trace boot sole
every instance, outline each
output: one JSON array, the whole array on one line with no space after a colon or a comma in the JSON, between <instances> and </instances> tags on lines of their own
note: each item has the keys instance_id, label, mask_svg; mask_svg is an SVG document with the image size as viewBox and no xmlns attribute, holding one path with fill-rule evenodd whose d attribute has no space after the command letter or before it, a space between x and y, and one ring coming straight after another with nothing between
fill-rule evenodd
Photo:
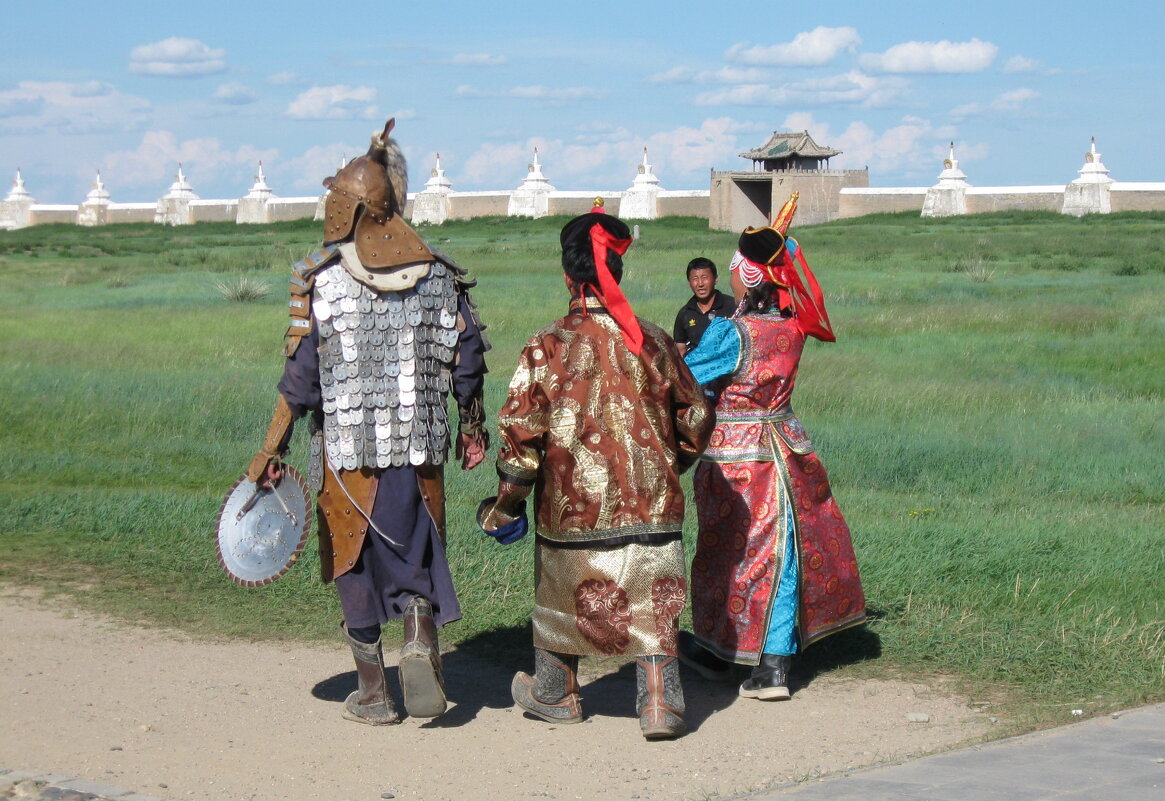
<instances>
[{"instance_id":1,"label":"boot sole","mask_svg":"<svg viewBox=\"0 0 1165 801\"><path fill-rule=\"evenodd\" d=\"M380 721L376 721L365 718L345 710L342 711L342 717L346 720L361 723L368 725L376 726L397 725L401 722L399 718Z\"/></svg>"},{"instance_id":2,"label":"boot sole","mask_svg":"<svg viewBox=\"0 0 1165 801\"><path fill-rule=\"evenodd\" d=\"M687 733L686 726L675 727L661 726L647 728L642 730L643 737L648 740L656 740L675 739L683 736Z\"/></svg>"},{"instance_id":3,"label":"boot sole","mask_svg":"<svg viewBox=\"0 0 1165 801\"><path fill-rule=\"evenodd\" d=\"M791 696L789 689L786 687L766 687L755 690L749 690L741 686L738 693L741 697L767 701L789 700Z\"/></svg>"},{"instance_id":4,"label":"boot sole","mask_svg":"<svg viewBox=\"0 0 1165 801\"><path fill-rule=\"evenodd\" d=\"M403 657L399 664L399 668L405 709L410 717L425 718L438 717L447 710L447 701L443 688L428 656Z\"/></svg>"}]
</instances>

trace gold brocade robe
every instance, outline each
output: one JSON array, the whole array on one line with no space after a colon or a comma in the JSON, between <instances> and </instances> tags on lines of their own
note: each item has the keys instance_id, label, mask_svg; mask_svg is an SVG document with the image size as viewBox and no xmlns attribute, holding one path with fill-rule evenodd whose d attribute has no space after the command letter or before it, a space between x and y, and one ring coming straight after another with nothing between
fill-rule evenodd
<instances>
[{"instance_id":1,"label":"gold brocade robe","mask_svg":"<svg viewBox=\"0 0 1165 801\"><path fill-rule=\"evenodd\" d=\"M639 356L629 351L614 320L590 297L585 310L576 299L568 315L536 333L522 350L506 401L499 414L498 474L519 494L534 484L536 544L536 604L533 616L535 646L563 653L636 655L674 653L677 619L685 604L686 584L681 532L685 507L679 474L696 461L710 438L715 416L668 334L653 324L640 319L644 340Z\"/></svg>"}]
</instances>

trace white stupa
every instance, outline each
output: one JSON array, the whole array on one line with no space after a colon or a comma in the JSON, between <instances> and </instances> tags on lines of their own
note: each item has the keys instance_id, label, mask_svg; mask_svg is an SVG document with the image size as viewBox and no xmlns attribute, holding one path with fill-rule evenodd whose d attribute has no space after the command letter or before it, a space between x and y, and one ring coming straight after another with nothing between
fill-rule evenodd
<instances>
[{"instance_id":1,"label":"white stupa","mask_svg":"<svg viewBox=\"0 0 1165 801\"><path fill-rule=\"evenodd\" d=\"M266 223L272 221L268 202L275 197L273 191L266 181L263 169L262 161L258 161L258 170L254 177L254 183L246 196L239 200L236 222L241 223Z\"/></svg>"},{"instance_id":2,"label":"white stupa","mask_svg":"<svg viewBox=\"0 0 1165 801\"><path fill-rule=\"evenodd\" d=\"M102 225L107 222L107 213L112 197L102 181L100 171L97 171L95 179L92 184L84 202L78 207L77 218L77 224L83 226L93 226Z\"/></svg>"},{"instance_id":3,"label":"white stupa","mask_svg":"<svg viewBox=\"0 0 1165 801\"><path fill-rule=\"evenodd\" d=\"M1085 163L1078 172L1080 176L1065 187L1063 213L1075 216L1082 216L1089 213L1111 213L1110 189L1115 180L1109 177L1109 171L1101 162L1101 154L1097 151L1095 137L1092 137L1090 149L1085 155Z\"/></svg>"},{"instance_id":4,"label":"white stupa","mask_svg":"<svg viewBox=\"0 0 1165 801\"><path fill-rule=\"evenodd\" d=\"M0 229L11 230L26 227L31 224L31 208L36 202L26 188L19 167L9 193L0 204Z\"/></svg>"},{"instance_id":5,"label":"white stupa","mask_svg":"<svg viewBox=\"0 0 1165 801\"><path fill-rule=\"evenodd\" d=\"M966 193L969 186L964 172L960 169L958 160L955 156L955 146L952 140L948 157L943 163L944 168L939 174L937 183L927 190L921 217L941 217L967 214Z\"/></svg>"},{"instance_id":6,"label":"white stupa","mask_svg":"<svg viewBox=\"0 0 1165 801\"><path fill-rule=\"evenodd\" d=\"M181 162L178 166L178 172L167 193L163 197L168 199L195 200L199 198L186 178L183 171Z\"/></svg>"},{"instance_id":7,"label":"white stupa","mask_svg":"<svg viewBox=\"0 0 1165 801\"><path fill-rule=\"evenodd\" d=\"M508 216L522 216L539 218L548 215L549 200L547 195L557 190L550 183L542 171L538 156L537 148L534 148L533 160L528 166L528 174L519 187L511 193L507 212Z\"/></svg>"},{"instance_id":8,"label":"white stupa","mask_svg":"<svg viewBox=\"0 0 1165 801\"><path fill-rule=\"evenodd\" d=\"M35 200L27 190L20 169L17 168L15 177L12 183L12 188L4 200L7 202L26 202L30 204L35 203Z\"/></svg>"},{"instance_id":9,"label":"white stupa","mask_svg":"<svg viewBox=\"0 0 1165 801\"><path fill-rule=\"evenodd\" d=\"M658 196L662 189L659 179L653 172L653 165L649 164L647 148L644 147L642 161L632 185L623 195L620 202L619 213L623 219L654 219L658 217Z\"/></svg>"},{"instance_id":10,"label":"white stupa","mask_svg":"<svg viewBox=\"0 0 1165 801\"><path fill-rule=\"evenodd\" d=\"M155 223L171 225L185 225L193 222L193 217L190 206L191 202L200 199L184 175L181 163L178 164L178 172L167 193L157 201L155 212Z\"/></svg>"},{"instance_id":11,"label":"white stupa","mask_svg":"<svg viewBox=\"0 0 1165 801\"><path fill-rule=\"evenodd\" d=\"M440 162L440 154L436 153L434 166L423 190L414 196L411 212L411 221L415 223L442 224L448 218L449 208L448 196L452 191L451 181L447 178Z\"/></svg>"}]
</instances>

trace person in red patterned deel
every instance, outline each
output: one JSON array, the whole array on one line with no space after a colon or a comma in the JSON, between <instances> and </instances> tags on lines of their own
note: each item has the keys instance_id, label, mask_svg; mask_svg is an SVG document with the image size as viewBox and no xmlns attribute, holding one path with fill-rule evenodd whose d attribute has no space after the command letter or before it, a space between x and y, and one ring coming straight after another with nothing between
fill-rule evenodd
<instances>
[{"instance_id":1,"label":"person in red patterned deel","mask_svg":"<svg viewBox=\"0 0 1165 801\"><path fill-rule=\"evenodd\" d=\"M484 530L506 543L522 535L526 527L524 498L533 491L535 502L535 606L532 616L535 656L534 676L519 671L511 685L514 700L524 711L549 722L572 723L583 720L577 672L579 655L615 655L635 658L637 681L636 711L644 738L663 739L684 735L684 702L676 653L678 618L686 604L686 570L681 538L685 500L678 475L697 461L711 434L713 419L707 401L666 331L636 317L618 285L623 273L622 255L632 242L627 225L597 207L567 223L561 232L562 266L570 301L567 315L545 327L526 342L499 416L498 495L482 502L477 519Z\"/></svg>"},{"instance_id":2,"label":"person in red patterned deel","mask_svg":"<svg viewBox=\"0 0 1165 801\"><path fill-rule=\"evenodd\" d=\"M730 284L739 306L734 317L713 319L697 347L685 357L699 383L718 393L715 431L693 477L699 529L691 581L694 636L681 632L678 658L710 680L730 681L735 663L752 666L751 674L739 687L740 696L764 700L789 699L788 676L792 657L821 638L865 621L865 602L850 534L813 445L789 402L806 337L835 341L819 286L795 240L785 236L797 205L795 192L769 227L744 231L731 264Z\"/></svg>"}]
</instances>

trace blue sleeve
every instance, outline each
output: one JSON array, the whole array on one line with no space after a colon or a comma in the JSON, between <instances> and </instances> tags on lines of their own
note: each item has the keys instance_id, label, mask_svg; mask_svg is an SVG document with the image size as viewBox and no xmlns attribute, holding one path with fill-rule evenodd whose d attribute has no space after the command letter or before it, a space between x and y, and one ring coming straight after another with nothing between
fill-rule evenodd
<instances>
[{"instance_id":1,"label":"blue sleeve","mask_svg":"<svg viewBox=\"0 0 1165 801\"><path fill-rule=\"evenodd\" d=\"M731 320L722 317L718 317L711 320L696 348L686 354L685 361L698 382L705 385L716 379L734 373L739 365L741 350L741 339L739 330Z\"/></svg>"},{"instance_id":2,"label":"blue sleeve","mask_svg":"<svg viewBox=\"0 0 1165 801\"><path fill-rule=\"evenodd\" d=\"M294 354L286 359L284 366L284 372L277 388L292 409L296 418L301 417L308 411L322 408L322 394L319 373L319 339L316 325L313 320L312 330L300 343Z\"/></svg>"}]
</instances>

